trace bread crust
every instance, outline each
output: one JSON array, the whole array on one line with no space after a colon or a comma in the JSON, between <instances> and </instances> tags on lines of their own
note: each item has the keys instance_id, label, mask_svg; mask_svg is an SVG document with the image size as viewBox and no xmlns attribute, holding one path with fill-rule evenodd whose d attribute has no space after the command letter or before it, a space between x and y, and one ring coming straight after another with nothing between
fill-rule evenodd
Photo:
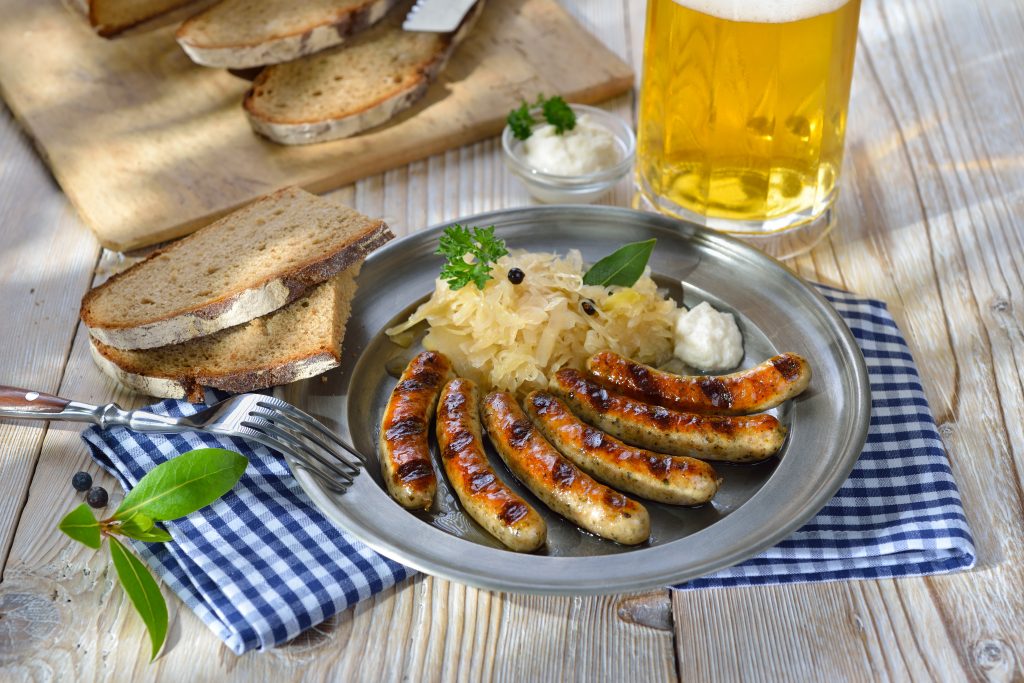
<instances>
[{"instance_id":1,"label":"bread crust","mask_svg":"<svg viewBox=\"0 0 1024 683\"><path fill-rule=\"evenodd\" d=\"M147 349L183 342L243 323L276 310L292 302L314 287L363 259L372 251L394 237L385 222L377 220L377 226L357 241L334 253L312 258L288 271L257 280L251 287L225 293L210 301L179 312L129 324L105 324L93 315L90 308L91 302L106 289L114 285L131 270L173 249L188 248L188 242L199 233L194 233L151 255L128 270L113 276L101 285L89 291L82 299L80 317L92 336L108 346L123 349ZM295 188L283 188L264 199L272 199Z\"/></svg>"},{"instance_id":2,"label":"bread crust","mask_svg":"<svg viewBox=\"0 0 1024 683\"><path fill-rule=\"evenodd\" d=\"M328 349L323 349L311 354L291 357L279 364L253 368L227 373L210 373L197 369L193 372L174 375L146 375L142 369L128 362L121 364L109 356L117 350L105 348L94 339L90 339L90 349L93 359L103 372L124 386L137 392L157 397L183 399L196 403L204 402L204 387L209 387L233 393L241 393L259 390L316 376L340 365L340 351L336 353Z\"/></svg>"},{"instance_id":3,"label":"bread crust","mask_svg":"<svg viewBox=\"0 0 1024 683\"><path fill-rule=\"evenodd\" d=\"M210 67L244 69L288 61L344 43L349 37L377 23L399 0L366 0L363 5L325 17L318 23L310 23L296 31L275 34L260 42L243 42L231 44L202 44L193 33L195 26L207 16L216 12L218 4L185 21L176 32L176 41L195 63Z\"/></svg>"},{"instance_id":4,"label":"bread crust","mask_svg":"<svg viewBox=\"0 0 1024 683\"><path fill-rule=\"evenodd\" d=\"M195 0L177 0L164 9L154 13L126 22L114 24L105 24L100 17L100 13L98 9L99 0L64 0L64 4L84 15L90 25L99 36L106 38L111 38L132 27L168 13L180 7L190 3Z\"/></svg>"},{"instance_id":5,"label":"bread crust","mask_svg":"<svg viewBox=\"0 0 1024 683\"><path fill-rule=\"evenodd\" d=\"M465 38L483 10L484 0L478 0L455 32L450 34L441 49L417 67L418 73L414 83L393 92L367 105L358 112L331 119L300 119L268 116L258 110L255 99L255 91L268 79L269 71L265 69L256 79L243 100L243 107L254 131L275 142L288 145L310 144L345 138L385 123L402 111L410 107L425 95L430 85L444 68L456 48Z\"/></svg>"},{"instance_id":6,"label":"bread crust","mask_svg":"<svg viewBox=\"0 0 1024 683\"><path fill-rule=\"evenodd\" d=\"M420 76L411 88L402 90L375 102L359 112L335 119L307 120L269 120L250 110L250 97L248 93L243 103L251 126L255 132L277 143L288 145L312 144L345 138L385 123L423 97L436 75L444 67L444 60L435 60L421 69Z\"/></svg>"}]
</instances>

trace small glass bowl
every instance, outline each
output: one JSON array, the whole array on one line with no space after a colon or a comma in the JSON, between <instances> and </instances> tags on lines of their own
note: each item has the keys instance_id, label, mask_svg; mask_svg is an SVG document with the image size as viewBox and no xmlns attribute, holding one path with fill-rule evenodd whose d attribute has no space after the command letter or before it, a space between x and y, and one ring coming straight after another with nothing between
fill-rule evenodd
<instances>
[{"instance_id":1,"label":"small glass bowl","mask_svg":"<svg viewBox=\"0 0 1024 683\"><path fill-rule=\"evenodd\" d=\"M523 156L523 141L516 139L507 124L502 134L502 146L509 169L522 180L533 198L544 203L563 203L580 204L591 203L607 192L632 169L635 156L636 138L630 126L619 117L601 109L572 103L571 107L577 115L587 114L591 120L607 129L613 134L620 151L620 160L613 166L593 173L577 175L556 175L542 172L528 165ZM543 122L542 112L539 108L531 111L534 119Z\"/></svg>"}]
</instances>

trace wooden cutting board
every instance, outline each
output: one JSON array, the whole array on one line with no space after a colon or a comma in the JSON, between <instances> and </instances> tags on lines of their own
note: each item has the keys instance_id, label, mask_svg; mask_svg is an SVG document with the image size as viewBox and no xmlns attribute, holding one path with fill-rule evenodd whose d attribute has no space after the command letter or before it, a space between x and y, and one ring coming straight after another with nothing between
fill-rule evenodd
<instances>
[{"instance_id":1,"label":"wooden cutting board","mask_svg":"<svg viewBox=\"0 0 1024 683\"><path fill-rule=\"evenodd\" d=\"M29 132L67 195L104 246L119 250L138 248L181 236L260 195L292 183L320 193L354 180L499 133L507 112L522 99L561 92L570 101L593 103L628 91L633 78L630 68L587 32L553 0L491 0L470 37L458 49L445 72L421 102L389 124L352 138L318 145L282 147L252 134L240 104L249 83L222 70L194 66L173 40L174 23L108 41L94 35L81 19L56 0L7 0L0 28L0 90L9 107Z\"/></svg>"}]
</instances>

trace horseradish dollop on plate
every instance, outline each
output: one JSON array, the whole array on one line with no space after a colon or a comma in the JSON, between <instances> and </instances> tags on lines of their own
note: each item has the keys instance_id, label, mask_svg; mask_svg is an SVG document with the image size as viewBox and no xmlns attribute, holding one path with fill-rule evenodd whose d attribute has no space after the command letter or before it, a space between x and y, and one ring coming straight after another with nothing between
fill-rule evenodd
<instances>
[{"instance_id":1,"label":"horseradish dollop on plate","mask_svg":"<svg viewBox=\"0 0 1024 683\"><path fill-rule=\"evenodd\" d=\"M675 324L675 346L674 355L688 365L706 372L717 372L734 368L739 364L743 357L743 341L739 328L732 314L719 312L705 301L688 310L680 310Z\"/></svg>"}]
</instances>

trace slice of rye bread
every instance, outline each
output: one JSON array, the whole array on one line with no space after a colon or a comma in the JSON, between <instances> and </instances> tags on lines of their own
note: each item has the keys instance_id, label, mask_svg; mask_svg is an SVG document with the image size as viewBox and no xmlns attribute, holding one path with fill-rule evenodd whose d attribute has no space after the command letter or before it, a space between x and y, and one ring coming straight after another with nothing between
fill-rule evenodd
<instances>
[{"instance_id":1,"label":"slice of rye bread","mask_svg":"<svg viewBox=\"0 0 1024 683\"><path fill-rule=\"evenodd\" d=\"M468 34L483 8L484 0L478 0L455 32L444 34L403 31L401 24L412 2L406 0L392 10L384 20L341 46L293 61L267 67L258 75L243 102L251 126L258 133L280 144L310 144L347 137L384 123L419 100L444 67L456 47Z\"/></svg>"},{"instance_id":2,"label":"slice of rye bread","mask_svg":"<svg viewBox=\"0 0 1024 683\"><path fill-rule=\"evenodd\" d=\"M193 2L193 0L64 0L69 5L85 15L90 24L100 36L111 37L135 25L168 12L176 8Z\"/></svg>"},{"instance_id":3,"label":"slice of rye bread","mask_svg":"<svg viewBox=\"0 0 1024 683\"><path fill-rule=\"evenodd\" d=\"M91 338L91 351L96 362L104 372L129 388L154 396L202 401L205 386L236 393L258 390L318 375L338 365L341 359L341 347L355 289L359 264L355 264L290 304L268 315L208 336L159 348L139 350L119 350Z\"/></svg>"},{"instance_id":4,"label":"slice of rye bread","mask_svg":"<svg viewBox=\"0 0 1024 683\"><path fill-rule=\"evenodd\" d=\"M264 197L157 252L87 293L82 302L80 316L93 338L109 346L125 349L152 348L179 343L252 320L292 302L306 291L366 257L373 250L394 236L383 221L366 217L355 210L290 186Z\"/></svg>"},{"instance_id":5,"label":"slice of rye bread","mask_svg":"<svg viewBox=\"0 0 1024 683\"><path fill-rule=\"evenodd\" d=\"M193 61L204 66L243 69L288 61L338 45L380 20L398 0L307 0L301 3L290 0L224 0L183 22L176 34L177 42Z\"/></svg>"}]
</instances>

